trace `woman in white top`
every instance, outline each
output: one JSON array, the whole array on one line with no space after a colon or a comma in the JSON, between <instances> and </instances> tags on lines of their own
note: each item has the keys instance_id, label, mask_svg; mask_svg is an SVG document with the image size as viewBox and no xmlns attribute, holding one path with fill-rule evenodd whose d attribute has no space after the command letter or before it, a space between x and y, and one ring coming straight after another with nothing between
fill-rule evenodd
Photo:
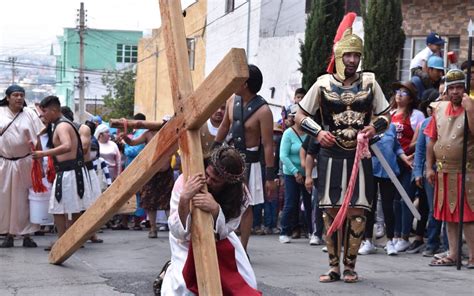
<instances>
[{"instance_id":1,"label":"woman in white top","mask_svg":"<svg viewBox=\"0 0 474 296\"><path fill-rule=\"evenodd\" d=\"M112 181L116 179L121 172L121 154L119 149L116 143L110 140L110 134L109 127L104 124L100 124L96 129L94 136L98 139L100 156L105 160L109 168L110 173Z\"/></svg>"}]
</instances>

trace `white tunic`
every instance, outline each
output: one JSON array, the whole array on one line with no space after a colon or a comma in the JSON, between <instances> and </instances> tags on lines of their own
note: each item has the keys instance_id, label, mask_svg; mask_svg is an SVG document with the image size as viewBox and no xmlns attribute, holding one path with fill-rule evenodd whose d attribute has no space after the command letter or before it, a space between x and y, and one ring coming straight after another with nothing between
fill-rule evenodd
<instances>
[{"instance_id":1,"label":"white tunic","mask_svg":"<svg viewBox=\"0 0 474 296\"><path fill-rule=\"evenodd\" d=\"M7 233L19 235L28 234L38 230L39 226L30 223L29 214L29 201L28 199L29 189L32 185L31 176L32 160L31 155L17 160L9 160L1 157L12 158L22 157L32 152L28 141L36 142L36 137L44 126L37 115L32 109L25 107L15 120L0 138L0 233ZM0 108L0 133L12 121L15 116L7 106Z\"/></svg>"},{"instance_id":2,"label":"white tunic","mask_svg":"<svg viewBox=\"0 0 474 296\"><path fill-rule=\"evenodd\" d=\"M170 231L169 234L169 239L171 251L171 264L168 268L164 278L161 293L163 295L196 295L188 290L182 274L183 268L187 258L189 245L191 238L190 229L191 231L191 215L187 216L186 225L183 225L179 217L178 210L180 195L184 185L183 175L180 175L175 184L172 193L170 205L170 215L168 221ZM253 288L257 289L257 282L254 273L247 256L240 241L234 231L238 226L240 222L241 216L230 220L226 223L222 210L220 210L215 226L214 232L219 235L220 239L228 238L235 249L235 258L238 270L243 279ZM247 205L241 207L241 213L243 213Z\"/></svg>"}]
</instances>

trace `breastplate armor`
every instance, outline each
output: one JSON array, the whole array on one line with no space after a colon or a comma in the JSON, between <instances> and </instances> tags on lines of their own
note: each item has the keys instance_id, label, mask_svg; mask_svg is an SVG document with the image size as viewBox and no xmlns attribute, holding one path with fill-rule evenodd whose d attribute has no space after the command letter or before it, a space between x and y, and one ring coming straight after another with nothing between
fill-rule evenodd
<instances>
[{"instance_id":1,"label":"breastplate armor","mask_svg":"<svg viewBox=\"0 0 474 296\"><path fill-rule=\"evenodd\" d=\"M329 89L321 86L321 112L323 123L336 138L337 144L343 148L348 149L352 149L356 148L357 140L357 133L370 123L372 112L373 94L372 87L372 83L363 86L362 79L350 88L339 86L331 82Z\"/></svg>"}]
</instances>

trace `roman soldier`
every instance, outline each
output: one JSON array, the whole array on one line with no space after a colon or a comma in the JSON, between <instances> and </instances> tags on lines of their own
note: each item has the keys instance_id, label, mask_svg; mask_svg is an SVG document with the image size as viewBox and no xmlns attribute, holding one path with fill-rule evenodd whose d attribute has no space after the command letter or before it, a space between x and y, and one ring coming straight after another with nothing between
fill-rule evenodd
<instances>
[{"instance_id":1,"label":"roman soldier","mask_svg":"<svg viewBox=\"0 0 474 296\"><path fill-rule=\"evenodd\" d=\"M330 228L346 194L356 153L358 133L362 133L367 140L387 129L389 124L388 103L373 73L357 71L363 52L363 43L360 37L352 33L352 24L356 15L350 12L343 20L336 35L332 60L327 69L328 73L319 77L299 105L296 122L305 131L316 138L321 145L318 161L318 191L320 207L326 210L323 216L326 229ZM354 269L359 248L364 232L366 219L364 211L370 211L374 193L372 170L372 164L370 159L361 159L358 177L355 183L348 207L344 241L343 278L345 282L358 282L358 276ZM340 279L340 251L341 237L338 237L340 231L326 237L331 270L320 277L320 282L332 282Z\"/></svg>"}]
</instances>

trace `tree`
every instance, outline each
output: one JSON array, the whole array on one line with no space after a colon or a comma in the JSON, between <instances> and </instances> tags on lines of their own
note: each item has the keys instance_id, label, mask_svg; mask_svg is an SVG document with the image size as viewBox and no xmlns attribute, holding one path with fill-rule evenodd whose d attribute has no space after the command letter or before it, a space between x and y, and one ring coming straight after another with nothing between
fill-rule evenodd
<instances>
[{"instance_id":1,"label":"tree","mask_svg":"<svg viewBox=\"0 0 474 296\"><path fill-rule=\"evenodd\" d=\"M392 94L391 85L397 78L397 65L399 56L405 40L405 35L402 26L403 19L401 9L401 0L368 0L366 6L362 0L362 12L364 24L364 45L363 68L374 72L387 98Z\"/></svg>"},{"instance_id":2,"label":"tree","mask_svg":"<svg viewBox=\"0 0 474 296\"><path fill-rule=\"evenodd\" d=\"M135 80L136 74L134 71L130 70L131 71L119 72L118 71L105 74L102 78L102 82L106 87L108 94L103 97L105 106L108 111L103 117L106 121L110 118L130 118L133 116L134 108L134 102Z\"/></svg>"},{"instance_id":3,"label":"tree","mask_svg":"<svg viewBox=\"0 0 474 296\"><path fill-rule=\"evenodd\" d=\"M303 74L302 85L307 91L313 85L319 75L325 72L332 53L333 41L338 27L344 15L345 10L344 8L345 0L312 0L311 10L306 21L305 38L304 42L300 46L300 57L301 55L300 70Z\"/></svg>"}]
</instances>

